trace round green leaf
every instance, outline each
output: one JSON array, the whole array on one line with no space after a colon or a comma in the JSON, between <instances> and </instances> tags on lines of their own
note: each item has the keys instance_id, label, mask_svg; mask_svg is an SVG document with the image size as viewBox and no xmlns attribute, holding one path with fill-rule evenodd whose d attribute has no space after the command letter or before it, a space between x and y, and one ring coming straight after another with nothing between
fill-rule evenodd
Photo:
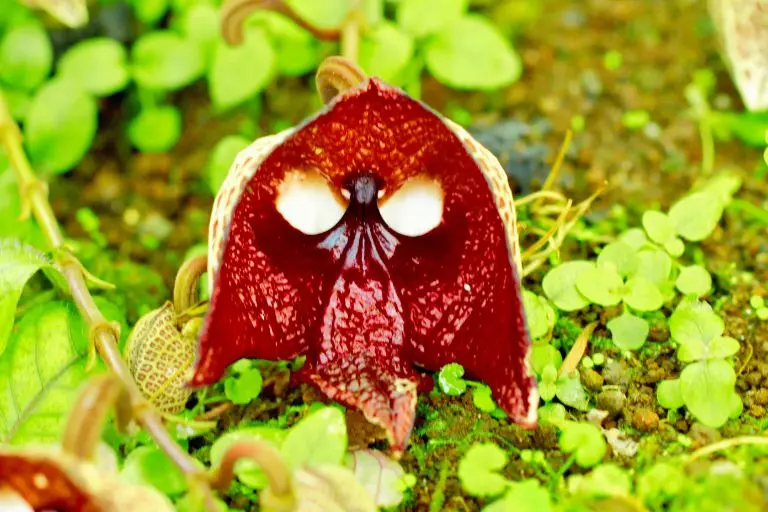
<instances>
[{"instance_id":1,"label":"round green leaf","mask_svg":"<svg viewBox=\"0 0 768 512\"><path fill-rule=\"evenodd\" d=\"M581 383L578 372L574 372L574 375L568 376L561 376L557 382L557 386L556 397L565 405L583 411L589 410L589 398Z\"/></svg>"},{"instance_id":2,"label":"round green leaf","mask_svg":"<svg viewBox=\"0 0 768 512\"><path fill-rule=\"evenodd\" d=\"M28 92L20 89L16 89L8 87L0 87L0 93L3 96L12 118L17 121L23 121L26 116L32 101L32 95Z\"/></svg>"},{"instance_id":3,"label":"round green leaf","mask_svg":"<svg viewBox=\"0 0 768 512\"><path fill-rule=\"evenodd\" d=\"M56 79L47 83L39 89L32 101L24 125L25 142L34 166L43 171L53 173L65 172L78 164L89 149L96 132L98 121L98 110L95 100L76 84L67 80Z\"/></svg>"},{"instance_id":4,"label":"round green leaf","mask_svg":"<svg viewBox=\"0 0 768 512\"><path fill-rule=\"evenodd\" d=\"M409 35L401 31L392 23L384 22L375 29L366 34L360 42L360 49L359 64L368 74L376 76L387 82L394 83L398 82L398 76L408 64L413 55L413 41Z\"/></svg>"},{"instance_id":5,"label":"round green leaf","mask_svg":"<svg viewBox=\"0 0 768 512\"><path fill-rule=\"evenodd\" d=\"M158 22L168 10L169 6L169 0L131 0L137 19L146 24L152 25Z\"/></svg>"},{"instance_id":6,"label":"round green leaf","mask_svg":"<svg viewBox=\"0 0 768 512\"><path fill-rule=\"evenodd\" d=\"M599 463L604 456L607 450L607 446L603 434L596 425L590 423L569 421L562 425L559 441L560 449L566 453L574 453L576 457L576 463L582 467L590 467Z\"/></svg>"},{"instance_id":7,"label":"round green leaf","mask_svg":"<svg viewBox=\"0 0 768 512\"><path fill-rule=\"evenodd\" d=\"M563 360L562 356L558 350L550 344L542 345L533 345L531 357L531 363L534 370L537 374L541 374L547 366L552 366L556 368L559 368Z\"/></svg>"},{"instance_id":8,"label":"round green leaf","mask_svg":"<svg viewBox=\"0 0 768 512\"><path fill-rule=\"evenodd\" d=\"M622 350L637 350L642 347L646 340L649 332L649 323L644 319L626 312L621 315L609 321L607 326L611 333L614 344Z\"/></svg>"},{"instance_id":9,"label":"round green leaf","mask_svg":"<svg viewBox=\"0 0 768 512\"><path fill-rule=\"evenodd\" d=\"M481 384L475 387L472 392L473 403L479 410L490 413L494 411L497 406L493 399L491 389L489 386Z\"/></svg>"},{"instance_id":10,"label":"round green leaf","mask_svg":"<svg viewBox=\"0 0 768 512\"><path fill-rule=\"evenodd\" d=\"M182 493L187 487L186 479L180 471L158 447L141 446L130 452L126 458L120 475L121 479L134 484L147 484L154 487L164 494L169 495L176 495Z\"/></svg>"},{"instance_id":11,"label":"round green leaf","mask_svg":"<svg viewBox=\"0 0 768 512\"><path fill-rule=\"evenodd\" d=\"M631 228L621 234L618 238L619 241L631 247L632 249L639 250L649 243L644 230L641 228Z\"/></svg>"},{"instance_id":12,"label":"round green leaf","mask_svg":"<svg viewBox=\"0 0 768 512\"><path fill-rule=\"evenodd\" d=\"M210 189L214 196L217 194L238 154L246 148L251 142L244 137L237 135L229 135L221 139L214 148L208 161L207 170L208 181Z\"/></svg>"},{"instance_id":13,"label":"round green leaf","mask_svg":"<svg viewBox=\"0 0 768 512\"><path fill-rule=\"evenodd\" d=\"M172 91L185 87L199 78L204 73L204 58L198 44L173 32L165 30L159 30L142 35L135 43L132 49L131 58L132 73L136 82L142 87L153 90L163 90Z\"/></svg>"},{"instance_id":14,"label":"round green leaf","mask_svg":"<svg viewBox=\"0 0 768 512\"><path fill-rule=\"evenodd\" d=\"M733 398L736 375L732 365L721 359L715 359L706 361L700 361L686 366L681 373L680 380L681 394L687 408L702 423L713 428L718 428L724 425L728 419L733 406Z\"/></svg>"},{"instance_id":15,"label":"round green leaf","mask_svg":"<svg viewBox=\"0 0 768 512\"><path fill-rule=\"evenodd\" d=\"M605 266L610 263L614 266L621 276L627 276L633 273L637 269L639 262L636 249L621 241L616 241L605 246L598 256L597 263L600 266Z\"/></svg>"},{"instance_id":16,"label":"round green leaf","mask_svg":"<svg viewBox=\"0 0 768 512\"><path fill-rule=\"evenodd\" d=\"M467 15L442 29L429 40L425 47L427 68L434 77L444 84L457 89L493 90L512 84L519 79L522 73L522 61L508 42L486 18L478 15Z\"/></svg>"},{"instance_id":17,"label":"round green leaf","mask_svg":"<svg viewBox=\"0 0 768 512\"><path fill-rule=\"evenodd\" d=\"M438 384L440 388L446 395L453 396L458 396L462 394L466 391L467 385L463 378L464 372L464 368L460 365L456 363L451 363L442 367L438 374Z\"/></svg>"},{"instance_id":18,"label":"round green leaf","mask_svg":"<svg viewBox=\"0 0 768 512\"><path fill-rule=\"evenodd\" d=\"M472 496L494 496L503 492L507 484L507 480L499 473L507 463L507 456L504 450L492 443L480 443L472 445L458 463L458 476L464 490Z\"/></svg>"},{"instance_id":19,"label":"round green leaf","mask_svg":"<svg viewBox=\"0 0 768 512\"><path fill-rule=\"evenodd\" d=\"M291 428L283 443L282 452L287 464L293 469L305 466L313 466L327 464L339 465L342 461L347 447L347 432L344 414L336 407L322 407L301 420Z\"/></svg>"},{"instance_id":20,"label":"round green leaf","mask_svg":"<svg viewBox=\"0 0 768 512\"><path fill-rule=\"evenodd\" d=\"M160 107L144 109L130 123L128 127L128 138L135 147L145 153L159 153L166 152L173 148L178 141L181 134L182 126L181 115L178 109L172 106L160 106Z\"/></svg>"},{"instance_id":21,"label":"round green leaf","mask_svg":"<svg viewBox=\"0 0 768 512\"><path fill-rule=\"evenodd\" d=\"M658 385L656 392L657 399L660 405L666 409L676 409L684 405L684 401L681 392L679 379L663 380Z\"/></svg>"},{"instance_id":22,"label":"round green leaf","mask_svg":"<svg viewBox=\"0 0 768 512\"><path fill-rule=\"evenodd\" d=\"M249 403L259 395L262 388L263 380L261 373L258 368L250 368L235 377L230 377L225 380L225 394L227 398L235 404L242 405Z\"/></svg>"},{"instance_id":23,"label":"round green leaf","mask_svg":"<svg viewBox=\"0 0 768 512\"><path fill-rule=\"evenodd\" d=\"M576 284L578 291L586 297L590 302L604 306L612 306L617 304L621 301L623 288L624 284L622 278L613 266L599 267L593 267L584 270L578 277Z\"/></svg>"},{"instance_id":24,"label":"round green leaf","mask_svg":"<svg viewBox=\"0 0 768 512\"><path fill-rule=\"evenodd\" d=\"M469 0L408 0L397 9L397 23L404 30L415 37L422 37L436 32L459 20L467 12Z\"/></svg>"},{"instance_id":25,"label":"round green leaf","mask_svg":"<svg viewBox=\"0 0 768 512\"><path fill-rule=\"evenodd\" d=\"M624 302L629 306L639 311L655 311L661 308L664 302L662 294L657 286L642 276L635 276L628 280L624 289L623 296Z\"/></svg>"},{"instance_id":26,"label":"round green leaf","mask_svg":"<svg viewBox=\"0 0 768 512\"><path fill-rule=\"evenodd\" d=\"M685 250L685 246L682 240L678 237L674 237L663 244L665 250L672 256L676 258L682 256Z\"/></svg>"},{"instance_id":27,"label":"round green leaf","mask_svg":"<svg viewBox=\"0 0 768 512\"><path fill-rule=\"evenodd\" d=\"M587 270L594 268L594 264L587 261L578 260L564 263L550 270L545 276L542 282L542 287L549 300L559 309L565 311L573 311L581 309L589 305L589 301L579 292L576 286L576 282L581 273Z\"/></svg>"},{"instance_id":28,"label":"round green leaf","mask_svg":"<svg viewBox=\"0 0 768 512\"><path fill-rule=\"evenodd\" d=\"M683 238L690 241L701 241L710 235L717 225L722 215L724 208L723 202L716 193L708 191L702 191L690 195L682 199L672 206L669 211L669 217L677 232Z\"/></svg>"},{"instance_id":29,"label":"round green leaf","mask_svg":"<svg viewBox=\"0 0 768 512\"><path fill-rule=\"evenodd\" d=\"M60 59L58 63L58 73L63 76L78 83L86 91L96 96L107 96L122 90L129 82L129 73L127 65L127 52L122 44L110 38L103 37L87 39L70 48Z\"/></svg>"},{"instance_id":30,"label":"round green leaf","mask_svg":"<svg viewBox=\"0 0 768 512\"><path fill-rule=\"evenodd\" d=\"M658 211L647 211L643 214L642 221L643 227L651 240L662 245L671 239L675 237L675 228L667 215Z\"/></svg>"},{"instance_id":31,"label":"round green leaf","mask_svg":"<svg viewBox=\"0 0 768 512\"><path fill-rule=\"evenodd\" d=\"M721 358L726 358L735 354L740 350L739 342L734 338L726 336L719 336L710 341L707 347L708 351L707 356L713 359Z\"/></svg>"},{"instance_id":32,"label":"round green leaf","mask_svg":"<svg viewBox=\"0 0 768 512\"><path fill-rule=\"evenodd\" d=\"M245 39L241 45L234 47L227 45L223 40L219 40L214 52L213 61L208 73L208 81L211 97L215 108L220 111L228 109L246 101L264 89L274 75L275 53L267 36L262 29L249 29L245 35Z\"/></svg>"},{"instance_id":33,"label":"round green leaf","mask_svg":"<svg viewBox=\"0 0 768 512\"><path fill-rule=\"evenodd\" d=\"M711 340L722 335L725 327L722 319L714 313L710 305L702 301L683 300L677 307L669 319L669 327L672 338L679 344L698 343L707 343Z\"/></svg>"},{"instance_id":34,"label":"round green leaf","mask_svg":"<svg viewBox=\"0 0 768 512\"><path fill-rule=\"evenodd\" d=\"M665 251L655 247L649 247L638 251L638 265L637 270L631 275L636 276L641 276L660 287L667 283L669 280L672 269L672 260L669 255Z\"/></svg>"},{"instance_id":35,"label":"round green leaf","mask_svg":"<svg viewBox=\"0 0 768 512\"><path fill-rule=\"evenodd\" d=\"M53 48L45 28L38 21L29 21L14 27L6 33L0 42L0 81L19 89L26 90L32 90L39 86L48 76L51 70L53 59Z\"/></svg>"},{"instance_id":36,"label":"round green leaf","mask_svg":"<svg viewBox=\"0 0 768 512\"><path fill-rule=\"evenodd\" d=\"M712 286L712 279L710 273L703 267L699 265L693 265L682 268L678 276L675 284L678 290L685 295L694 294L699 297L707 294L710 290Z\"/></svg>"}]
</instances>

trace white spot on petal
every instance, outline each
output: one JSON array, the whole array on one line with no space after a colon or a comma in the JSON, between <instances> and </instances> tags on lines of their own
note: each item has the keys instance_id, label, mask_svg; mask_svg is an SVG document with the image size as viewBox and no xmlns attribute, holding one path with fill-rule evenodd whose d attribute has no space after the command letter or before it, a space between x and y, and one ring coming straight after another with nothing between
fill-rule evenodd
<instances>
[{"instance_id":1,"label":"white spot on petal","mask_svg":"<svg viewBox=\"0 0 768 512\"><path fill-rule=\"evenodd\" d=\"M380 206L381 215L390 228L402 235L414 237L424 235L439 225L442 221L444 202L444 193L439 183L433 179L423 176L419 176L408 181Z\"/></svg>"},{"instance_id":2,"label":"white spot on petal","mask_svg":"<svg viewBox=\"0 0 768 512\"><path fill-rule=\"evenodd\" d=\"M280 184L276 201L276 209L290 225L305 234L317 234L327 231L337 224L346 210L347 205L343 203L341 197L335 193L328 182L320 174L313 172L292 171L287 173L284 181Z\"/></svg>"}]
</instances>

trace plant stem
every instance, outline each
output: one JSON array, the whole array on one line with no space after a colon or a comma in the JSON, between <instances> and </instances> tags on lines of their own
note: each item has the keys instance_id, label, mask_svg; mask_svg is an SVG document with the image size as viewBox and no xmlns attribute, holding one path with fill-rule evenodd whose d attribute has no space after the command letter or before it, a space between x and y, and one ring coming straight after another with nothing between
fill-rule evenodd
<instances>
[{"instance_id":1,"label":"plant stem","mask_svg":"<svg viewBox=\"0 0 768 512\"><path fill-rule=\"evenodd\" d=\"M363 14L361 8L361 0L349 0L349 9L347 17L342 27L340 36L341 56L354 63L358 63L359 51L359 47L360 27L363 20Z\"/></svg>"},{"instance_id":2,"label":"plant stem","mask_svg":"<svg viewBox=\"0 0 768 512\"><path fill-rule=\"evenodd\" d=\"M165 427L161 417L140 391L118 349L119 330L108 322L95 303L86 284L86 277L82 265L66 248L63 234L48 201L46 184L35 176L22 145L22 136L18 126L11 117L4 98L0 92L0 139L17 179L24 208L22 214L32 212L59 264L61 272L69 286L69 290L77 308L89 327L89 341L95 348L108 368L117 376L128 395L134 419L154 438L158 445L188 478L191 486L199 486L206 497L212 497L206 478L206 474L194 460L174 442ZM213 499L207 499L208 504L213 505Z\"/></svg>"}]
</instances>

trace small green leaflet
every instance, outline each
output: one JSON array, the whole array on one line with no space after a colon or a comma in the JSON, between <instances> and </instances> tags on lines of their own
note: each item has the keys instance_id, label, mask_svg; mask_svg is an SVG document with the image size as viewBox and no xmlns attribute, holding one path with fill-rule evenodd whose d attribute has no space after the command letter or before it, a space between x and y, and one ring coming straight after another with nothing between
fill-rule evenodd
<instances>
[{"instance_id":1,"label":"small green leaflet","mask_svg":"<svg viewBox=\"0 0 768 512\"><path fill-rule=\"evenodd\" d=\"M507 463L507 456L503 449L492 443L479 443L471 446L459 462L458 469L458 476L465 491L472 496L495 496L504 491L507 485L507 480L499 473Z\"/></svg>"},{"instance_id":2,"label":"small green leaflet","mask_svg":"<svg viewBox=\"0 0 768 512\"><path fill-rule=\"evenodd\" d=\"M35 272L42 268L51 266L50 260L42 253L31 247L23 244L14 239L0 239L0 357L3 354L13 327L15 311L20 297L27 282Z\"/></svg>"}]
</instances>

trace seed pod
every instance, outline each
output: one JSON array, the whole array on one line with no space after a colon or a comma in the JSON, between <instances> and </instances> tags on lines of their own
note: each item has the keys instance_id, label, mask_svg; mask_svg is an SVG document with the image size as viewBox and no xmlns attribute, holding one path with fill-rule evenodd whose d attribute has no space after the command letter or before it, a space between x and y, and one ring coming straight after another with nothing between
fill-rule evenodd
<instances>
[{"instance_id":1,"label":"seed pod","mask_svg":"<svg viewBox=\"0 0 768 512\"><path fill-rule=\"evenodd\" d=\"M163 413L176 414L182 411L192 392L186 385L186 373L193 366L195 355L195 340L196 332L180 332L176 320L173 304L167 301L163 306L148 313L140 318L130 335L126 344L125 356L129 369L145 397Z\"/></svg>"}]
</instances>

